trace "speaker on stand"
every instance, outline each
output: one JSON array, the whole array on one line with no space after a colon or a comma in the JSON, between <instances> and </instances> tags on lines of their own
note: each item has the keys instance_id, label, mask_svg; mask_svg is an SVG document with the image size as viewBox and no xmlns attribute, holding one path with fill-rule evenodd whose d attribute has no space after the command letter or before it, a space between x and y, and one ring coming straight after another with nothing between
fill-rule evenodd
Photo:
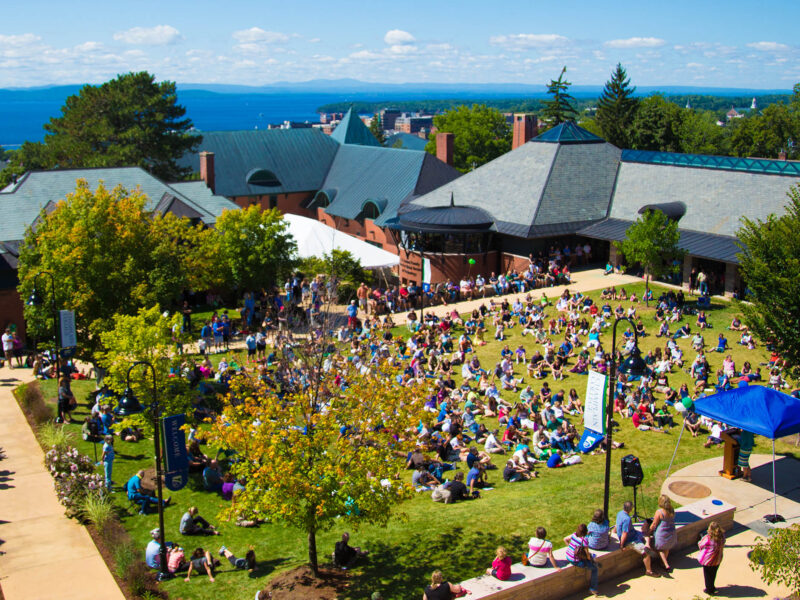
<instances>
[{"instance_id":1,"label":"speaker on stand","mask_svg":"<svg viewBox=\"0 0 800 600\"><path fill-rule=\"evenodd\" d=\"M644 477L640 461L636 456L630 454L621 458L621 473L622 485L625 487L633 487L634 495L634 519L639 519L637 503L637 488L642 482Z\"/></svg>"}]
</instances>

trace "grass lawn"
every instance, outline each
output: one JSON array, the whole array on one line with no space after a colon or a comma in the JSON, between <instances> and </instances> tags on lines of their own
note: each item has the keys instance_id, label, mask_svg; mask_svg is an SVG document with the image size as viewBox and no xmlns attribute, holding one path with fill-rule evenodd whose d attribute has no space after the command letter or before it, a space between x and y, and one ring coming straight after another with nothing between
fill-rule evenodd
<instances>
[{"instance_id":1,"label":"grass lawn","mask_svg":"<svg viewBox=\"0 0 800 600\"><path fill-rule=\"evenodd\" d=\"M365 598L378 589L387 598L418 597L431 571L439 567L452 582L478 575L491 564L496 546L504 544L517 562L537 526L544 526L557 547L562 545L561 538L573 531L577 524L589 520L594 509L602 505L604 455L586 456L582 465L550 471L542 467L540 479L512 484L503 483L501 469L488 472L494 490L484 492L479 500L448 505L433 503L425 492L401 506L386 528L367 526L352 532L352 542L371 551L370 559L352 571L351 598ZM226 562L219 571L216 583L209 583L206 577L193 577L189 584L179 578L163 584L173 598L214 599L250 599L274 574L307 561L306 534L275 522L247 530L215 518L225 503L219 496L187 487L173 495L173 505L165 510L166 538L182 545L189 553L197 544L216 551L222 543L240 557L253 545L260 563L256 572L234 571ZM653 514L658 493L677 440L678 428L669 434L636 431L627 419L614 439L625 442L625 448L614 452L611 503L614 514L624 500L632 499L632 490L619 484L619 458L630 453L640 457L645 473L639 504L640 513ZM754 368L768 359L764 347L751 351L736 344L738 333L725 331L734 314L732 305L718 301L708 313L713 328L705 333L706 342L715 348L717 333L725 332L738 368L748 359ZM138 469L154 465L152 440L134 444L117 441L114 480L121 485ZM188 539L177 532L181 515L191 504L199 507L200 513L223 532L219 537ZM122 522L144 551L151 529L157 525L157 515L139 516L121 491L114 498L127 513ZM685 435L673 469L722 453L721 448L703 449L704 438ZM639 343L644 354L665 342L653 335L657 329L653 308L637 307L650 334ZM321 563L326 561L343 529L336 527L317 536ZM498 362L502 343L493 341L476 351L485 369ZM576 388L583 398L586 385L586 376L570 374L561 382L548 381L553 390ZM82 399L95 387L91 382L75 382L73 389L82 406L73 415L80 422L88 412ZM521 338L519 328L508 330L508 344L514 350L522 340L530 356L536 345L531 337ZM93 457L93 445L80 440L80 424L67 426L75 431L76 446L84 453ZM689 380L689 375L681 371L670 374L670 384L676 388ZM695 356L688 339L679 341L689 365ZM724 354L708 353L713 374L721 364ZM770 453L770 441L759 437L754 452ZM793 445L779 441L778 452L797 453ZM611 347L611 329L605 330L601 338L606 349ZM54 382L42 384L49 398L55 395ZM641 296L644 284L627 287ZM496 456L493 463L501 467L506 459ZM516 369L528 381L523 364ZM694 331L694 316L686 319ZM588 294L599 301L599 291ZM486 341L494 336L491 326ZM580 431L582 422L573 416ZM497 424L489 419L489 429ZM511 400L510 391L502 394Z\"/></svg>"}]
</instances>

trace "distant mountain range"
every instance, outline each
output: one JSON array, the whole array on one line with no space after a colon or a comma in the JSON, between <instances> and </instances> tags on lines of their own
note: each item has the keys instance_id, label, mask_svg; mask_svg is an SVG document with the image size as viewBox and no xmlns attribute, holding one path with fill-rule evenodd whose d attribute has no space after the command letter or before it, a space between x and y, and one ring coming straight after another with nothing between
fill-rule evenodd
<instances>
[{"instance_id":1,"label":"distant mountain range","mask_svg":"<svg viewBox=\"0 0 800 600\"><path fill-rule=\"evenodd\" d=\"M354 94L376 96L420 96L432 98L462 96L498 97L523 96L538 98L546 96L546 86L538 84L500 83L407 83L399 84L366 82L353 79L319 79L303 82L277 82L269 85L255 86L227 84L191 83L178 83L179 92L189 91L222 94L281 94L294 93L307 94L312 93L342 95ZM698 95L733 96L775 94L791 94L791 89L725 88L714 87L665 85L661 86L637 86L637 95L647 95L657 92L669 95L689 94ZM77 84L72 85L0 89L0 99L29 100L47 100L57 97L62 98L77 92L82 86ZM572 85L569 92L576 97L586 98L599 96L604 86L590 86Z\"/></svg>"}]
</instances>

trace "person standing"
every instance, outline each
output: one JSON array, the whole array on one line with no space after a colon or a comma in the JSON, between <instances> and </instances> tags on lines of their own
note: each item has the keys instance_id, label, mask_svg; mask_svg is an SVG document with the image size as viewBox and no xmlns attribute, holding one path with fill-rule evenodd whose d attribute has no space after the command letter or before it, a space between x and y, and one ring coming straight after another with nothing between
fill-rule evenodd
<instances>
[{"instance_id":1,"label":"person standing","mask_svg":"<svg viewBox=\"0 0 800 600\"><path fill-rule=\"evenodd\" d=\"M677 536L674 519L675 513L668 496L663 494L659 497L658 504L659 508L656 510L651 527L651 531L654 532L654 545L660 556L664 566L667 572L671 572L672 568L669 564L668 559L669 551L674 548L677 542Z\"/></svg>"},{"instance_id":2,"label":"person standing","mask_svg":"<svg viewBox=\"0 0 800 600\"><path fill-rule=\"evenodd\" d=\"M707 533L698 543L700 550L700 554L698 559L703 568L705 587L704 592L711 595L716 594L715 581L718 569L723 557L723 550L725 542L724 532L716 521L712 521L709 525Z\"/></svg>"},{"instance_id":3,"label":"person standing","mask_svg":"<svg viewBox=\"0 0 800 600\"><path fill-rule=\"evenodd\" d=\"M101 459L104 466L105 481L107 490L111 493L113 484L112 477L113 464L115 456L115 453L113 445L114 440L113 435L104 435L104 442L102 450L102 457Z\"/></svg>"},{"instance_id":4,"label":"person standing","mask_svg":"<svg viewBox=\"0 0 800 600\"><path fill-rule=\"evenodd\" d=\"M754 444L754 433L742 429L739 439L740 448L737 463L742 472L742 479L747 482L751 482L751 470L749 462L750 457Z\"/></svg>"},{"instance_id":5,"label":"person standing","mask_svg":"<svg viewBox=\"0 0 800 600\"><path fill-rule=\"evenodd\" d=\"M71 421L71 412L76 402L75 398L70 388L70 380L68 376L62 376L59 381L57 405L58 415L56 419L56 423L63 423L67 420Z\"/></svg>"},{"instance_id":6,"label":"person standing","mask_svg":"<svg viewBox=\"0 0 800 600\"><path fill-rule=\"evenodd\" d=\"M5 359L9 366L9 368L13 368L13 362L14 346L13 335L10 328L6 328L2 336L2 345Z\"/></svg>"}]
</instances>

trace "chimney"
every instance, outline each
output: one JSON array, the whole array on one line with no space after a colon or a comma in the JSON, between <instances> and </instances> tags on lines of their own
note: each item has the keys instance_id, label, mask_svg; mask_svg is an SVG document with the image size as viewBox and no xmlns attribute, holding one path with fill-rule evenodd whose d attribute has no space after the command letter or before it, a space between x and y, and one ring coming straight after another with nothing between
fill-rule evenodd
<instances>
[{"instance_id":1,"label":"chimney","mask_svg":"<svg viewBox=\"0 0 800 600\"><path fill-rule=\"evenodd\" d=\"M538 130L537 121L535 116L531 114L518 113L513 115L513 133L512 150L516 149L534 137Z\"/></svg>"},{"instance_id":2,"label":"chimney","mask_svg":"<svg viewBox=\"0 0 800 600\"><path fill-rule=\"evenodd\" d=\"M436 140L437 158L448 165L453 166L454 162L454 133L436 133Z\"/></svg>"},{"instance_id":3,"label":"chimney","mask_svg":"<svg viewBox=\"0 0 800 600\"><path fill-rule=\"evenodd\" d=\"M787 152L784 150L779 151L778 160L786 161L787 159Z\"/></svg>"},{"instance_id":4,"label":"chimney","mask_svg":"<svg viewBox=\"0 0 800 600\"><path fill-rule=\"evenodd\" d=\"M215 193L215 177L214 154L213 152L203 151L199 153L200 163L200 176L212 193Z\"/></svg>"}]
</instances>

